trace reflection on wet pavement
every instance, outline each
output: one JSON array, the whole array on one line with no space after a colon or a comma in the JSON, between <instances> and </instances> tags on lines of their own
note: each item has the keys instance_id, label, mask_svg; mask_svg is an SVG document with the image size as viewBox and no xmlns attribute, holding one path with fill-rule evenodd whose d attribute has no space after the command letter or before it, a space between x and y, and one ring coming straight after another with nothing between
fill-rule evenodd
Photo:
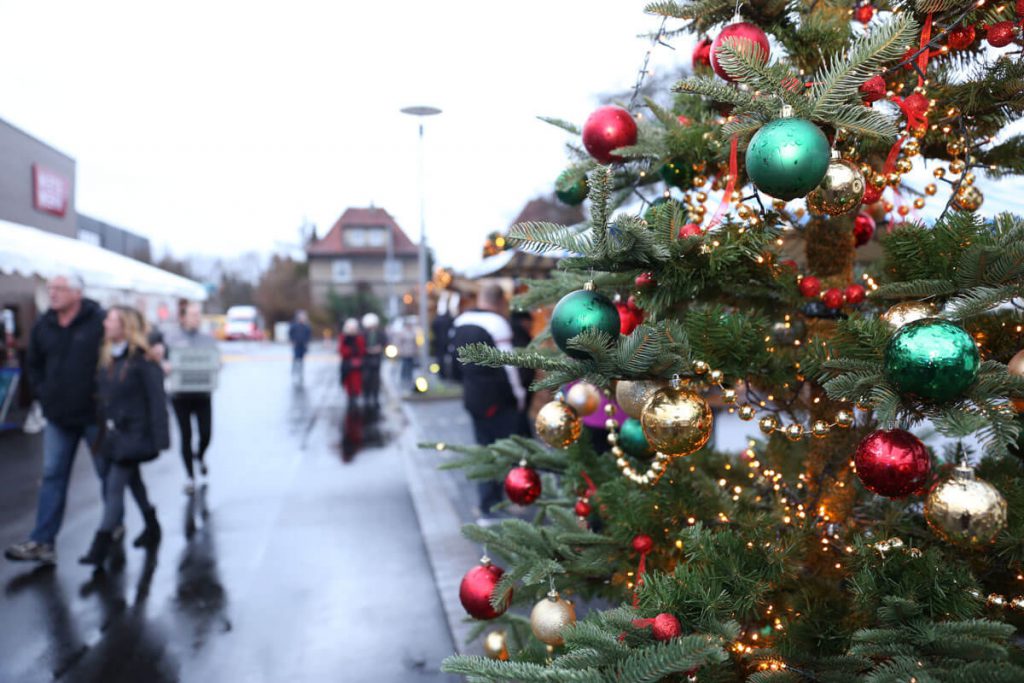
<instances>
[{"instance_id":1,"label":"reflection on wet pavement","mask_svg":"<svg viewBox=\"0 0 1024 683\"><path fill-rule=\"evenodd\" d=\"M165 534L161 546L150 554L130 546L143 525L137 511L129 505L126 535L105 572L93 573L76 562L90 542L101 512L95 475L84 448L76 457L64 523L57 543L58 565L44 570L0 559L0 683L64 682L102 683L374 681L457 680L438 672L441 659L453 650L393 442L397 409L350 409L338 388L336 362L307 363L305 386L291 384L288 354L270 344L237 348L224 370L214 404L209 484L183 496L184 473L175 447L142 469ZM0 546L22 540L33 523L39 456L39 439L0 436L0 479L16 483L0 506ZM368 590L376 582L387 588Z\"/></svg>"}]
</instances>

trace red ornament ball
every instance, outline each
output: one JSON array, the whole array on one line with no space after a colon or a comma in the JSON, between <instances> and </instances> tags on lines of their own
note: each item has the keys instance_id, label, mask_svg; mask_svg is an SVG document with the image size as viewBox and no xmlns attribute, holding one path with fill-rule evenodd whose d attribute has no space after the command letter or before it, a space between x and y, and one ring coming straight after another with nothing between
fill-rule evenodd
<instances>
[{"instance_id":1,"label":"red ornament ball","mask_svg":"<svg viewBox=\"0 0 1024 683\"><path fill-rule=\"evenodd\" d=\"M854 223L853 234L855 242L855 246L859 247L869 242L873 235L876 227L874 219L868 214L864 212L860 212L855 218Z\"/></svg>"},{"instance_id":2,"label":"red ornament ball","mask_svg":"<svg viewBox=\"0 0 1024 683\"><path fill-rule=\"evenodd\" d=\"M798 270L798 265L796 261L792 259L786 259L779 262L779 265L783 267L788 268L794 271Z\"/></svg>"},{"instance_id":3,"label":"red ornament ball","mask_svg":"<svg viewBox=\"0 0 1024 683\"><path fill-rule=\"evenodd\" d=\"M798 288L802 295L806 298L815 298L821 293L821 284L819 279L814 276L806 276L799 281Z\"/></svg>"},{"instance_id":4,"label":"red ornament ball","mask_svg":"<svg viewBox=\"0 0 1024 683\"><path fill-rule=\"evenodd\" d=\"M866 81L859 87L859 91L864 102L871 103L882 99L886 96L887 88L884 78L882 76L876 75Z\"/></svg>"},{"instance_id":5,"label":"red ornament ball","mask_svg":"<svg viewBox=\"0 0 1024 683\"><path fill-rule=\"evenodd\" d=\"M656 640L662 642L671 640L680 636L682 632L680 621L674 615L667 613L661 613L654 618L652 626L652 634Z\"/></svg>"},{"instance_id":6,"label":"red ornament ball","mask_svg":"<svg viewBox=\"0 0 1024 683\"><path fill-rule=\"evenodd\" d=\"M493 608L490 601L499 580L504 573L503 569L482 560L480 565L469 570L464 576L460 584L459 595L462 604L467 613L477 619L487 620L496 618L506 610L511 599L511 590L500 611Z\"/></svg>"},{"instance_id":7,"label":"red ornament ball","mask_svg":"<svg viewBox=\"0 0 1024 683\"><path fill-rule=\"evenodd\" d=\"M646 554L651 552L654 546L654 542L652 538L645 534L638 534L633 538L631 543L633 550L641 554Z\"/></svg>"},{"instance_id":8,"label":"red ornament ball","mask_svg":"<svg viewBox=\"0 0 1024 683\"><path fill-rule=\"evenodd\" d=\"M870 183L866 183L865 192L862 201L862 205L870 205L880 201L884 188L877 187Z\"/></svg>"},{"instance_id":9,"label":"red ornament ball","mask_svg":"<svg viewBox=\"0 0 1024 683\"><path fill-rule=\"evenodd\" d=\"M632 295L627 298L627 308L634 313L638 313L642 314L643 312L637 303L635 296Z\"/></svg>"},{"instance_id":10,"label":"red ornament ball","mask_svg":"<svg viewBox=\"0 0 1024 683\"><path fill-rule=\"evenodd\" d=\"M534 468L526 466L520 466L511 470L505 478L504 487L509 500L519 505L528 505L534 502L541 494L541 479Z\"/></svg>"},{"instance_id":11,"label":"red ornament ball","mask_svg":"<svg viewBox=\"0 0 1024 683\"><path fill-rule=\"evenodd\" d=\"M612 154L612 150L636 144L638 132L636 122L628 111L620 107L609 105L600 107L589 116L583 127L582 140L587 152L597 161L602 164L622 161L622 158Z\"/></svg>"},{"instance_id":12,"label":"red ornament ball","mask_svg":"<svg viewBox=\"0 0 1024 683\"><path fill-rule=\"evenodd\" d=\"M695 223L687 223L680 227L677 237L681 239L701 236L703 233L701 226Z\"/></svg>"},{"instance_id":13,"label":"red ornament ball","mask_svg":"<svg viewBox=\"0 0 1024 683\"><path fill-rule=\"evenodd\" d=\"M1017 0L1015 7L1015 11L1018 18L1024 19L1024 0Z\"/></svg>"},{"instance_id":14,"label":"red ornament ball","mask_svg":"<svg viewBox=\"0 0 1024 683\"><path fill-rule=\"evenodd\" d=\"M947 35L949 48L955 50L962 50L971 46L977 37L974 25L961 25L950 31Z\"/></svg>"},{"instance_id":15,"label":"red ornament ball","mask_svg":"<svg viewBox=\"0 0 1024 683\"><path fill-rule=\"evenodd\" d=\"M865 300L866 290L864 286L857 284L851 284L843 291L847 302L850 304L857 304L861 303Z\"/></svg>"},{"instance_id":16,"label":"red ornament ball","mask_svg":"<svg viewBox=\"0 0 1024 683\"><path fill-rule=\"evenodd\" d=\"M580 500L576 502L574 510L576 515L579 517L587 518L590 515L592 510L590 504L583 500Z\"/></svg>"},{"instance_id":17,"label":"red ornament ball","mask_svg":"<svg viewBox=\"0 0 1024 683\"><path fill-rule=\"evenodd\" d=\"M1003 47L1013 42L1016 36L1016 29L1012 21L1004 21L989 26L986 38L989 44L994 47Z\"/></svg>"},{"instance_id":18,"label":"red ornament ball","mask_svg":"<svg viewBox=\"0 0 1024 683\"><path fill-rule=\"evenodd\" d=\"M930 457L923 443L914 435L904 430L877 430L864 438L858 446L854 458L857 474L866 488L877 494L892 498L900 498L919 490L926 481L930 471Z\"/></svg>"},{"instance_id":19,"label":"red ornament ball","mask_svg":"<svg viewBox=\"0 0 1024 683\"><path fill-rule=\"evenodd\" d=\"M837 288L830 288L823 294L823 301L827 308L833 310L837 310L841 308L844 302L844 298L843 291Z\"/></svg>"},{"instance_id":20,"label":"red ornament ball","mask_svg":"<svg viewBox=\"0 0 1024 683\"><path fill-rule=\"evenodd\" d=\"M684 115L680 115L676 118L679 124L684 127L691 125L692 121L688 117Z\"/></svg>"},{"instance_id":21,"label":"red ornament ball","mask_svg":"<svg viewBox=\"0 0 1024 683\"><path fill-rule=\"evenodd\" d=\"M642 289L652 288L656 286L656 280L653 274L648 271L637 276L634 281L635 286Z\"/></svg>"},{"instance_id":22,"label":"red ornament ball","mask_svg":"<svg viewBox=\"0 0 1024 683\"><path fill-rule=\"evenodd\" d=\"M854 15L859 22L863 24L869 24L874 15L875 9L871 4L865 4L856 8Z\"/></svg>"},{"instance_id":23,"label":"red ornament ball","mask_svg":"<svg viewBox=\"0 0 1024 683\"><path fill-rule=\"evenodd\" d=\"M698 42L692 54L692 66L694 70L701 68L711 68L711 54L712 40L706 37L702 37Z\"/></svg>"},{"instance_id":24,"label":"red ornament ball","mask_svg":"<svg viewBox=\"0 0 1024 683\"><path fill-rule=\"evenodd\" d=\"M755 45L759 60L762 64L768 61L770 53L770 46L766 35L760 27L748 22L736 22L723 28L711 45L711 64L716 74L727 81L733 82L735 79L729 75L718 61L717 56L719 49L728 41L747 41Z\"/></svg>"}]
</instances>

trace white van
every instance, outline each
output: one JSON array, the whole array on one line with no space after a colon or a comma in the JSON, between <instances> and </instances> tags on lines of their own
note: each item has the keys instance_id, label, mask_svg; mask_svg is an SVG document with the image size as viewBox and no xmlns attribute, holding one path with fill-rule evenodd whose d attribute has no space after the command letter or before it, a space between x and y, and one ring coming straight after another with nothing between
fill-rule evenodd
<instances>
[{"instance_id":1,"label":"white van","mask_svg":"<svg viewBox=\"0 0 1024 683\"><path fill-rule=\"evenodd\" d=\"M260 341L264 339L263 319L256 307L252 306L232 306L226 312L225 336L226 340L256 340Z\"/></svg>"}]
</instances>

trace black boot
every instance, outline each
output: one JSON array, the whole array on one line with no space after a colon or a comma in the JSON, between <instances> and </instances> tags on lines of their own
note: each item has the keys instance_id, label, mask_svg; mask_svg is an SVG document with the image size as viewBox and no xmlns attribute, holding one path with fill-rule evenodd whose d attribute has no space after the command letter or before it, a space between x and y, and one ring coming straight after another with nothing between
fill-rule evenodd
<instances>
[{"instance_id":1,"label":"black boot","mask_svg":"<svg viewBox=\"0 0 1024 683\"><path fill-rule=\"evenodd\" d=\"M113 542L112 532L98 531L95 536L91 546L87 554L79 558L79 562L82 564L98 566L102 564L108 555Z\"/></svg>"},{"instance_id":2,"label":"black boot","mask_svg":"<svg viewBox=\"0 0 1024 683\"><path fill-rule=\"evenodd\" d=\"M161 528L157 519L155 507L150 507L144 514L145 526L144 531L133 541L133 546L139 548L145 547L150 548L156 547L160 542L162 535Z\"/></svg>"}]
</instances>

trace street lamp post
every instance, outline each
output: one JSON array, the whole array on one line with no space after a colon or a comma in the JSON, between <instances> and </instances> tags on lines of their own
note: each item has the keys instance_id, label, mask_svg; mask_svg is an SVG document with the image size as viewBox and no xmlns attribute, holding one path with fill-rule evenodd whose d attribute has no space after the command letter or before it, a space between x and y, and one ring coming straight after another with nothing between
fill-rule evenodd
<instances>
[{"instance_id":1,"label":"street lamp post","mask_svg":"<svg viewBox=\"0 0 1024 683\"><path fill-rule=\"evenodd\" d=\"M421 376L425 379L429 373L429 365L428 344L429 334L427 304L428 299L427 284L430 279L427 261L427 248L425 224L425 188L424 165L424 148L423 144L424 130L423 117L436 115L441 113L440 109L428 106L413 106L400 109L401 113L419 117L418 167L420 202L420 239L418 256L419 266L419 318L423 341L419 348L419 356Z\"/></svg>"}]
</instances>

